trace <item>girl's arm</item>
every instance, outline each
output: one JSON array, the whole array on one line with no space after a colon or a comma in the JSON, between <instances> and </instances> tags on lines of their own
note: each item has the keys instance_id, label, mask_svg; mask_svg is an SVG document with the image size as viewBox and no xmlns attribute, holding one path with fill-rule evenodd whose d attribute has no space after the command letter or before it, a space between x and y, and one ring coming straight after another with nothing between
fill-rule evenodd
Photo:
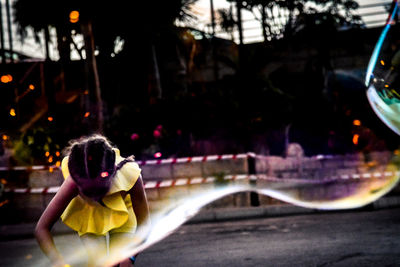
<instances>
[{"instance_id":1,"label":"girl's arm","mask_svg":"<svg viewBox=\"0 0 400 267\"><path fill-rule=\"evenodd\" d=\"M63 182L63 183L58 191L54 197L50 202L41 216L36 226L35 231L35 236L42 250L55 266L63 266L64 264L63 259L61 255L58 251L55 245L50 231L70 202L79 192L77 187L74 181L69 177Z\"/></svg>"},{"instance_id":2,"label":"girl's arm","mask_svg":"<svg viewBox=\"0 0 400 267\"><path fill-rule=\"evenodd\" d=\"M131 195L132 204L134 212L136 216L138 227L142 227L149 226L150 221L149 220L149 209L142 178L141 175L140 175L134 186L129 190L129 194Z\"/></svg>"}]
</instances>

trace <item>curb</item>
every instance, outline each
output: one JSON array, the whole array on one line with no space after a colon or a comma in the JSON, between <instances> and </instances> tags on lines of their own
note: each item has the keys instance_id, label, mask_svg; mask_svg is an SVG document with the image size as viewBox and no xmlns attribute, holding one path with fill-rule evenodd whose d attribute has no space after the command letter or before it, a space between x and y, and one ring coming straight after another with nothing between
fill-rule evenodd
<instances>
[{"instance_id":1,"label":"curb","mask_svg":"<svg viewBox=\"0 0 400 267\"><path fill-rule=\"evenodd\" d=\"M202 210L187 222L185 224L205 223L244 219L261 218L298 215L317 213L338 212L355 211L353 210L366 211L370 211L388 208L400 207L400 196L388 196L379 199L371 204L357 209L341 210L322 210L312 209L285 204L279 205L252 207L244 207L222 208L210 209ZM7 225L0 225L0 239L5 241L9 240L24 239L29 239L34 237L34 230L37 223L19 223L21 224ZM53 234L58 235L69 234L75 232L59 221L54 226L52 230Z\"/></svg>"}]
</instances>

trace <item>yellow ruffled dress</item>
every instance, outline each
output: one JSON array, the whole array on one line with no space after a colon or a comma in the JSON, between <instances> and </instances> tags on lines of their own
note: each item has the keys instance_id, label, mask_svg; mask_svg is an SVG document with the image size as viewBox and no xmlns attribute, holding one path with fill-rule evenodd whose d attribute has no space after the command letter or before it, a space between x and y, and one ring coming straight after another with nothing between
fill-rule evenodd
<instances>
[{"instance_id":1,"label":"yellow ruffled dress","mask_svg":"<svg viewBox=\"0 0 400 267\"><path fill-rule=\"evenodd\" d=\"M124 191L127 192L133 187L140 175L141 170L136 162L128 162L117 172L113 179L109 192L104 196L102 200L105 206L103 206L99 203L79 195L71 201L61 216L62 221L69 227L78 232L79 236L89 233L99 235L104 235L108 232L113 233L117 232L134 233L137 226L136 216L133 210L131 198L130 194L120 194ZM62 162L62 172L65 180L69 176L68 163L68 157L65 157ZM114 149L116 153L116 165L123 160L118 149Z\"/></svg>"}]
</instances>

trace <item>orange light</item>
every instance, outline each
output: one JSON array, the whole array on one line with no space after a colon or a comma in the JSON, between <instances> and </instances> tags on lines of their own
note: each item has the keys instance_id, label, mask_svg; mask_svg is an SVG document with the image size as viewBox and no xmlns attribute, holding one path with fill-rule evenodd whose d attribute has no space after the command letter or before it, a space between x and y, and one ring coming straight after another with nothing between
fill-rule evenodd
<instances>
[{"instance_id":1,"label":"orange light","mask_svg":"<svg viewBox=\"0 0 400 267\"><path fill-rule=\"evenodd\" d=\"M48 160L49 163L52 163L53 161L53 156L50 156Z\"/></svg>"},{"instance_id":2,"label":"orange light","mask_svg":"<svg viewBox=\"0 0 400 267\"><path fill-rule=\"evenodd\" d=\"M60 152L59 151L55 151L57 152L55 153L58 158L60 156Z\"/></svg>"},{"instance_id":3,"label":"orange light","mask_svg":"<svg viewBox=\"0 0 400 267\"><path fill-rule=\"evenodd\" d=\"M85 95L88 95L89 93L88 89L87 91L86 89L84 92Z\"/></svg>"},{"instance_id":4,"label":"orange light","mask_svg":"<svg viewBox=\"0 0 400 267\"><path fill-rule=\"evenodd\" d=\"M5 204L9 203L9 202L8 198L7 200L5 200L1 202L0 203L0 207L4 206Z\"/></svg>"},{"instance_id":5,"label":"orange light","mask_svg":"<svg viewBox=\"0 0 400 267\"><path fill-rule=\"evenodd\" d=\"M27 87L31 90L34 90L35 88L36 87L32 84L31 84Z\"/></svg>"},{"instance_id":6,"label":"orange light","mask_svg":"<svg viewBox=\"0 0 400 267\"><path fill-rule=\"evenodd\" d=\"M5 184L7 184L7 181L4 179L0 179L0 183Z\"/></svg>"},{"instance_id":7,"label":"orange light","mask_svg":"<svg viewBox=\"0 0 400 267\"><path fill-rule=\"evenodd\" d=\"M109 176L108 172L102 172L101 175L102 178L105 178Z\"/></svg>"},{"instance_id":8,"label":"orange light","mask_svg":"<svg viewBox=\"0 0 400 267\"><path fill-rule=\"evenodd\" d=\"M385 84L385 88L388 88L390 86L387 84Z\"/></svg>"},{"instance_id":9,"label":"orange light","mask_svg":"<svg viewBox=\"0 0 400 267\"><path fill-rule=\"evenodd\" d=\"M59 161L57 161L55 165L58 167L60 167L61 166L61 162Z\"/></svg>"},{"instance_id":10,"label":"orange light","mask_svg":"<svg viewBox=\"0 0 400 267\"><path fill-rule=\"evenodd\" d=\"M3 83L7 83L12 81L13 79L13 77L9 74L5 75L3 75L0 77L0 81Z\"/></svg>"},{"instance_id":11,"label":"orange light","mask_svg":"<svg viewBox=\"0 0 400 267\"><path fill-rule=\"evenodd\" d=\"M385 63L382 59L380 62L383 67L385 64Z\"/></svg>"},{"instance_id":12,"label":"orange light","mask_svg":"<svg viewBox=\"0 0 400 267\"><path fill-rule=\"evenodd\" d=\"M48 121L52 122L54 120L53 117L49 116L48 119Z\"/></svg>"},{"instance_id":13,"label":"orange light","mask_svg":"<svg viewBox=\"0 0 400 267\"><path fill-rule=\"evenodd\" d=\"M51 174L54 170L53 167L49 167L49 171Z\"/></svg>"},{"instance_id":14,"label":"orange light","mask_svg":"<svg viewBox=\"0 0 400 267\"><path fill-rule=\"evenodd\" d=\"M4 141L8 140L8 136L7 135L3 135L2 138Z\"/></svg>"},{"instance_id":15,"label":"orange light","mask_svg":"<svg viewBox=\"0 0 400 267\"><path fill-rule=\"evenodd\" d=\"M46 157L49 157L50 154L49 151L46 151L45 154Z\"/></svg>"},{"instance_id":16,"label":"orange light","mask_svg":"<svg viewBox=\"0 0 400 267\"><path fill-rule=\"evenodd\" d=\"M356 120L353 121L353 125L356 126L360 126L361 125L361 121L356 119Z\"/></svg>"},{"instance_id":17,"label":"orange light","mask_svg":"<svg viewBox=\"0 0 400 267\"><path fill-rule=\"evenodd\" d=\"M15 115L16 117L16 113L14 108L11 108L10 111L10 115L14 117Z\"/></svg>"},{"instance_id":18,"label":"orange light","mask_svg":"<svg viewBox=\"0 0 400 267\"><path fill-rule=\"evenodd\" d=\"M353 138L352 140L354 145L357 145L359 140L359 135L357 134L355 134L354 133Z\"/></svg>"},{"instance_id":19,"label":"orange light","mask_svg":"<svg viewBox=\"0 0 400 267\"><path fill-rule=\"evenodd\" d=\"M86 118L90 116L90 112L86 112L84 115L85 119Z\"/></svg>"},{"instance_id":20,"label":"orange light","mask_svg":"<svg viewBox=\"0 0 400 267\"><path fill-rule=\"evenodd\" d=\"M79 15L80 15L78 11L74 10L75 11L71 11L69 15L70 22L73 23L77 23L79 20Z\"/></svg>"}]
</instances>

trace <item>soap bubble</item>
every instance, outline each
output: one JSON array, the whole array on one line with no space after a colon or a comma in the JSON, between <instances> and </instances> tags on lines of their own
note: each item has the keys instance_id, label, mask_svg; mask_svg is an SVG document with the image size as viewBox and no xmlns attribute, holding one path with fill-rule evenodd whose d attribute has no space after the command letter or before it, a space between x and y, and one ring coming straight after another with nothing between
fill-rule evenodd
<instances>
[{"instance_id":1,"label":"soap bubble","mask_svg":"<svg viewBox=\"0 0 400 267\"><path fill-rule=\"evenodd\" d=\"M368 99L373 109L379 118L391 129L396 133L400 135L400 49L400 29L398 21L398 15L399 11L397 1L394 1L391 13L374 49L366 72L365 85L368 87L367 94Z\"/></svg>"},{"instance_id":2,"label":"soap bubble","mask_svg":"<svg viewBox=\"0 0 400 267\"><path fill-rule=\"evenodd\" d=\"M165 168L170 169L174 176L169 179L145 179L146 192L149 201L151 225L143 229L139 228L137 233L131 238L123 240L108 253L99 253L97 266L110 266L132 255L139 253L165 238L197 214L200 210L208 208L210 203L214 205L219 201L229 198L244 199L243 207L248 206L251 201L251 193L258 193L260 204L264 205L272 198L306 208L326 210L351 209L368 205L390 191L397 185L400 175L399 165L400 161L397 152L376 152L367 157L362 154L355 155L299 157L285 158L250 154L229 155L225 157L215 156L184 158L173 160L164 160L167 164L158 164L159 160L152 160L141 166L144 171L147 165L155 174ZM60 248L68 264L72 266L79 266L88 259L84 248L69 250ZM256 174L248 174L248 164L255 164ZM193 176L196 169L203 174L199 176Z\"/></svg>"}]
</instances>

